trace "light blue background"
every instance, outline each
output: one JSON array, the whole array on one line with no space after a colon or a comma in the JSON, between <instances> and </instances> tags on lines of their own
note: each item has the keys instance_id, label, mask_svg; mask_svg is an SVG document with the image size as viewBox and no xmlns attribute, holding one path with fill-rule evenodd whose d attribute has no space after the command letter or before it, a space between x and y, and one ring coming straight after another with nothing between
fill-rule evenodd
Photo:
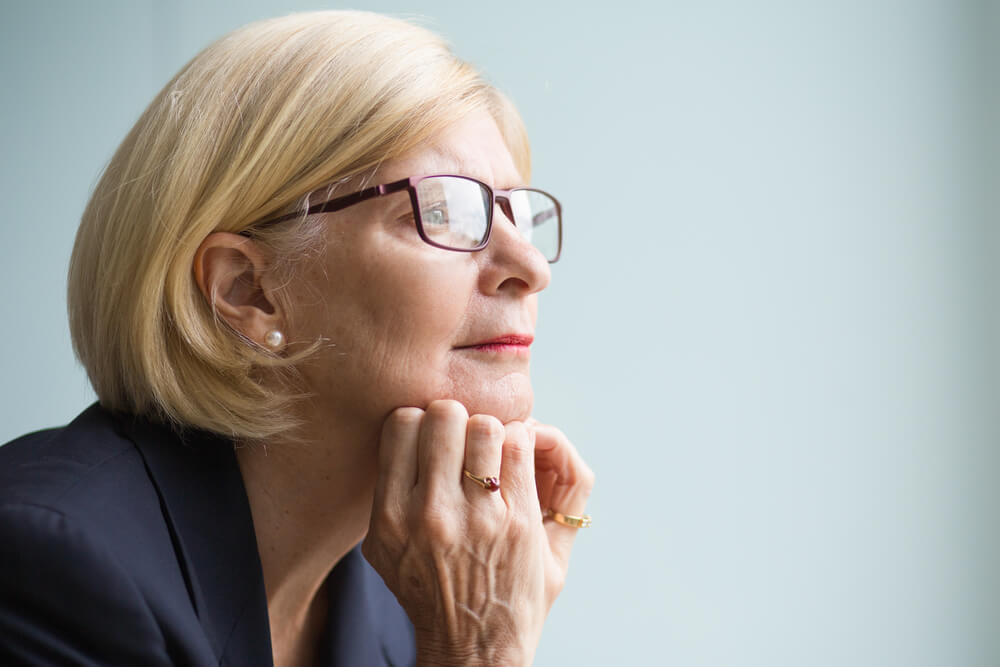
<instances>
[{"instance_id":1,"label":"light blue background","mask_svg":"<svg viewBox=\"0 0 1000 667\"><path fill-rule=\"evenodd\" d=\"M830 666L1000 666L1000 354L1000 269L999 7L995 2L922 1L734 2L360 2L352 7L422 17L517 101L532 134L537 182L566 203L567 241L543 305L535 352L536 415L565 429L599 475L592 506L596 526L580 536L566 590L552 611L538 654L538 665ZM212 39L248 21L294 10L346 6L336 2L123 1L115 2L3 2L0 20L0 184L4 212L0 218L0 442L30 429L67 422L93 398L72 356L65 319L65 271L79 215L101 169L147 102L179 67Z\"/></svg>"}]
</instances>

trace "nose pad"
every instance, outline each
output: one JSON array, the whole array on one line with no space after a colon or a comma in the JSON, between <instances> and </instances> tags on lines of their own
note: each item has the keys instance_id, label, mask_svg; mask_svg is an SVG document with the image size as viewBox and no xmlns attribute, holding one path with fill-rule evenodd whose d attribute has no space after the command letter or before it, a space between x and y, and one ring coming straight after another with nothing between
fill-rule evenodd
<instances>
[{"instance_id":1,"label":"nose pad","mask_svg":"<svg viewBox=\"0 0 1000 667\"><path fill-rule=\"evenodd\" d=\"M511 223L517 226L510 201L508 197L496 196L496 203L500 206L501 210Z\"/></svg>"},{"instance_id":2,"label":"nose pad","mask_svg":"<svg viewBox=\"0 0 1000 667\"><path fill-rule=\"evenodd\" d=\"M491 281L487 288L495 290L507 285L519 285L518 289L527 289L528 294L544 290L551 278L550 267L540 250L534 246L515 221L510 197L495 195L495 202L514 227L514 236L507 236L507 231L500 232L506 239L502 242L491 241L491 269L482 273L484 280Z\"/></svg>"}]
</instances>

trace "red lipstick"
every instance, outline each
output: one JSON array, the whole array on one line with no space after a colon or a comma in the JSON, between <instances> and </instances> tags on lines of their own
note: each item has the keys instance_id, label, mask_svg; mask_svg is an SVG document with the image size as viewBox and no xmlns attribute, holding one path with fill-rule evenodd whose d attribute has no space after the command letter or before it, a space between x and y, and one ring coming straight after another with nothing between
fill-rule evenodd
<instances>
[{"instance_id":1,"label":"red lipstick","mask_svg":"<svg viewBox=\"0 0 1000 667\"><path fill-rule=\"evenodd\" d=\"M459 349L473 349L485 351L526 351L533 341L534 337L530 335L518 334L507 334L493 339L482 341L472 345L464 346Z\"/></svg>"}]
</instances>

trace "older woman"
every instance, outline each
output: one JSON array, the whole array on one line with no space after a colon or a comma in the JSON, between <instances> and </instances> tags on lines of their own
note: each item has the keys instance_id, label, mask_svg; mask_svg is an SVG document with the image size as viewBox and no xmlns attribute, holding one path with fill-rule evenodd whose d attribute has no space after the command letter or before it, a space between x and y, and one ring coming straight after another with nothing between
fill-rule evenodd
<instances>
[{"instance_id":1,"label":"older woman","mask_svg":"<svg viewBox=\"0 0 1000 667\"><path fill-rule=\"evenodd\" d=\"M559 430L533 421L529 357L540 292L561 249L561 209L551 194L529 187L529 149L522 122L510 103L430 33L406 23L363 12L324 12L260 22L226 36L193 59L152 102L110 162L83 216L69 272L69 312L74 345L100 400L67 427L26 436L0 449L0 662L7 664L253 665L530 664L550 605L560 590L594 476Z\"/></svg>"}]
</instances>

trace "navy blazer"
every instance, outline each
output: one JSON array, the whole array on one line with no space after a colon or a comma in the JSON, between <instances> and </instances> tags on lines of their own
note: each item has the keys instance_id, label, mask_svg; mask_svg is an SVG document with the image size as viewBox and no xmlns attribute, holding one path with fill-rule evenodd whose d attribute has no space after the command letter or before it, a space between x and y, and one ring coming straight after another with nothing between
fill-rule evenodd
<instances>
[{"instance_id":1,"label":"navy blazer","mask_svg":"<svg viewBox=\"0 0 1000 667\"><path fill-rule=\"evenodd\" d=\"M27 435L0 448L0 665L230 665L243 667L273 664L264 582L248 500L231 442L202 432L178 433L146 420L118 417L94 404L68 426ZM355 547L335 566L328 578L329 619L320 650L321 665L398 666L415 664L414 629L393 595Z\"/></svg>"}]
</instances>

